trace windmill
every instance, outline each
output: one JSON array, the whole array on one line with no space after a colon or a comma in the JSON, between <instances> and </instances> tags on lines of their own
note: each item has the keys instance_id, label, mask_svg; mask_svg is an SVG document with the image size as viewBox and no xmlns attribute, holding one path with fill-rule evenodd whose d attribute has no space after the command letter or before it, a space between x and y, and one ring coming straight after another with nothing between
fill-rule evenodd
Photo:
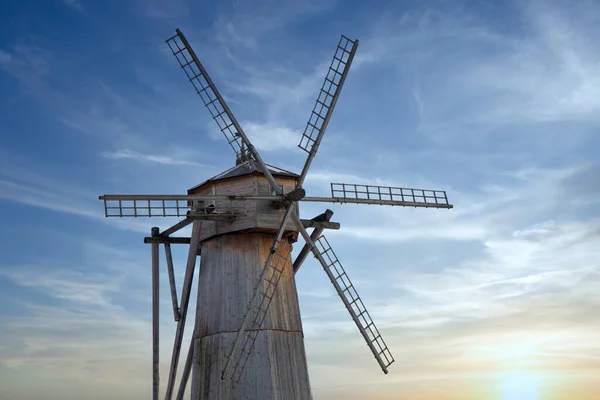
<instances>
[{"instance_id":1,"label":"windmill","mask_svg":"<svg viewBox=\"0 0 600 400\"><path fill-rule=\"evenodd\" d=\"M310 251L318 260L383 372L387 373L394 359L347 274L322 232L326 229L339 229L339 224L331 221L331 209L309 220L299 218L299 202L319 202L440 208L452 208L444 191L339 183L331 183L331 197L308 197L302 186L325 132L358 46L358 41L341 36L317 99L298 146L309 155L299 175L265 163L239 124L181 31L177 29L176 34L165 41L236 155L236 166L188 190L187 195L102 195L106 217L185 217L181 221L161 233L155 226L144 240L152 246L153 399L158 399L159 381L158 363L159 329L159 244L164 245L174 317L177 324L165 399L170 400L173 395L196 261L201 256L195 324L176 399L183 397L190 374L192 399L311 399L298 300L294 277ZM180 299L177 295L170 244L190 244ZM291 259L291 245L300 234L305 243L293 263ZM188 225L192 225L191 237L171 236Z\"/></svg>"}]
</instances>

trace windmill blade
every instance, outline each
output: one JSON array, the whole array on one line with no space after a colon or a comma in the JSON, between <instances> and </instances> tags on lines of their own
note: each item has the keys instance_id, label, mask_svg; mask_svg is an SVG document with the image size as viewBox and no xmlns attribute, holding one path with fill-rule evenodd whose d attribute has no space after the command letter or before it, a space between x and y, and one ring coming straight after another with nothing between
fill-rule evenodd
<instances>
[{"instance_id":1,"label":"windmill blade","mask_svg":"<svg viewBox=\"0 0 600 400\"><path fill-rule=\"evenodd\" d=\"M220 130L236 154L238 158L245 154L245 148L244 135L242 135L242 129L221 95L209 76L182 32L176 28L176 35L166 40L167 44L199 96L217 124Z\"/></svg>"},{"instance_id":2,"label":"windmill blade","mask_svg":"<svg viewBox=\"0 0 600 400\"><path fill-rule=\"evenodd\" d=\"M293 202L287 208L270 252L254 290L248 307L236 336L234 343L221 374L222 380L228 375L234 382L238 382L253 348L263 322L275 293L278 283L290 253L290 245L281 239L294 208Z\"/></svg>"},{"instance_id":3,"label":"windmill blade","mask_svg":"<svg viewBox=\"0 0 600 400\"><path fill-rule=\"evenodd\" d=\"M103 195L98 198L104 202L105 217L183 217L188 216L192 202L203 202L206 206L197 208L195 212L196 217L204 216L208 219L218 220L234 217L244 211L242 203L235 203L247 200L285 200L285 196L236 196L212 195L206 196L184 195ZM218 202L215 209L209 206L214 202Z\"/></svg>"},{"instance_id":4,"label":"windmill blade","mask_svg":"<svg viewBox=\"0 0 600 400\"><path fill-rule=\"evenodd\" d=\"M408 188L368 185L336 183L332 183L331 188L332 198L320 197L305 197L302 201L344 203L369 204L434 208L454 208L449 202L445 191Z\"/></svg>"},{"instance_id":5,"label":"windmill blade","mask_svg":"<svg viewBox=\"0 0 600 400\"><path fill-rule=\"evenodd\" d=\"M302 171L299 181L299 186L301 186L312 162L314 158L335 107L358 46L358 40L353 41L342 35L338 44L324 81L298 146L309 154Z\"/></svg>"},{"instance_id":6,"label":"windmill blade","mask_svg":"<svg viewBox=\"0 0 600 400\"><path fill-rule=\"evenodd\" d=\"M323 236L313 242L301 223L296 214L292 214L292 219L305 240L311 248L311 250L322 266L341 299L384 373L388 374L388 367L395 361L364 305L357 292L329 244L325 237Z\"/></svg>"}]
</instances>

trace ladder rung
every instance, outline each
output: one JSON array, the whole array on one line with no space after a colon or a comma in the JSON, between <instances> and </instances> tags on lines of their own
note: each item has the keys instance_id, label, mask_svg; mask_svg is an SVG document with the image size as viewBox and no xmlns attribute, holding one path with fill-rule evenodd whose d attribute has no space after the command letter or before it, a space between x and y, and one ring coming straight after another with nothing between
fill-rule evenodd
<instances>
[{"instance_id":1,"label":"ladder rung","mask_svg":"<svg viewBox=\"0 0 600 400\"><path fill-rule=\"evenodd\" d=\"M332 97L333 97L333 95L326 91L322 89L320 89L321 92L326 94L327 96Z\"/></svg>"},{"instance_id":2,"label":"ladder rung","mask_svg":"<svg viewBox=\"0 0 600 400\"><path fill-rule=\"evenodd\" d=\"M321 104L324 108L328 109L331 107L327 105L319 100L317 100L317 103ZM316 106L315 107L316 109Z\"/></svg>"},{"instance_id":3,"label":"ladder rung","mask_svg":"<svg viewBox=\"0 0 600 400\"><path fill-rule=\"evenodd\" d=\"M340 59L335 56L333 57L336 61L337 59L340 63L345 65L347 63L341 59ZM343 52L347 52L346 50L338 46L338 48L340 48Z\"/></svg>"},{"instance_id":4,"label":"ladder rung","mask_svg":"<svg viewBox=\"0 0 600 400\"><path fill-rule=\"evenodd\" d=\"M312 122L311 124L310 122L306 124L309 126L311 126L317 130L318 130L320 129L316 127L318 126L312 124Z\"/></svg>"},{"instance_id":5,"label":"ladder rung","mask_svg":"<svg viewBox=\"0 0 600 400\"><path fill-rule=\"evenodd\" d=\"M197 94L199 95L203 92L207 92L207 89L210 87L208 86L204 87L200 87L202 88L199 90L197 90ZM192 80L191 78L190 81Z\"/></svg>"},{"instance_id":6,"label":"ladder rung","mask_svg":"<svg viewBox=\"0 0 600 400\"><path fill-rule=\"evenodd\" d=\"M331 80L327 78L325 78L326 83L327 82L329 82L333 85L331 86L336 86L337 89L337 86L339 86L338 84Z\"/></svg>"},{"instance_id":7,"label":"ladder rung","mask_svg":"<svg viewBox=\"0 0 600 400\"><path fill-rule=\"evenodd\" d=\"M341 75L343 74L338 71L330 67L329 70L330 70L339 75Z\"/></svg>"},{"instance_id":8,"label":"ladder rung","mask_svg":"<svg viewBox=\"0 0 600 400\"><path fill-rule=\"evenodd\" d=\"M207 103L205 103L206 108L207 107L212 104L216 102L217 100L218 102L218 98L216 96L214 99Z\"/></svg>"},{"instance_id":9,"label":"ladder rung","mask_svg":"<svg viewBox=\"0 0 600 400\"><path fill-rule=\"evenodd\" d=\"M316 115L319 119L323 119L324 121L325 117L314 111L312 111L312 114ZM325 105L322 106L326 107Z\"/></svg>"},{"instance_id":10,"label":"ladder rung","mask_svg":"<svg viewBox=\"0 0 600 400\"><path fill-rule=\"evenodd\" d=\"M351 288L353 288L353 286L351 283L350 285L346 287L346 288L342 290L342 293L347 291Z\"/></svg>"},{"instance_id":11,"label":"ladder rung","mask_svg":"<svg viewBox=\"0 0 600 400\"><path fill-rule=\"evenodd\" d=\"M186 49L185 47L181 48L180 49L176 42L174 42L177 47L178 51L174 52L173 51L173 55L176 55L182 52Z\"/></svg>"},{"instance_id":12,"label":"ladder rung","mask_svg":"<svg viewBox=\"0 0 600 400\"><path fill-rule=\"evenodd\" d=\"M226 112L224 111L222 112L221 112L218 114L214 116L213 115L213 119L215 119L219 117L224 114L226 114Z\"/></svg>"}]
</instances>

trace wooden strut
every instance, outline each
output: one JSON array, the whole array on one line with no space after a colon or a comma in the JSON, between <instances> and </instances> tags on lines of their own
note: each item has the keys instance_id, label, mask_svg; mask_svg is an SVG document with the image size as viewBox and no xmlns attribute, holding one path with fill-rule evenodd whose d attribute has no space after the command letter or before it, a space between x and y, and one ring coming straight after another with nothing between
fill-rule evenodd
<instances>
[{"instance_id":1,"label":"wooden strut","mask_svg":"<svg viewBox=\"0 0 600 400\"><path fill-rule=\"evenodd\" d=\"M152 327L153 349L153 400L158 400L159 388L159 244L157 242L152 244ZM154 226L151 230L152 237L159 235L159 228Z\"/></svg>"},{"instance_id":2,"label":"wooden strut","mask_svg":"<svg viewBox=\"0 0 600 400\"><path fill-rule=\"evenodd\" d=\"M186 360L182 374L179 389L177 393L176 400L183 400L183 398L192 368L193 357L194 353L195 340L197 336L197 324L195 324L187 355Z\"/></svg>"},{"instance_id":3,"label":"wooden strut","mask_svg":"<svg viewBox=\"0 0 600 400\"><path fill-rule=\"evenodd\" d=\"M190 244L190 238L188 237L164 237L160 235L159 236L151 237L145 237L144 239L144 243L149 244L157 243L160 244Z\"/></svg>"},{"instance_id":4,"label":"wooden strut","mask_svg":"<svg viewBox=\"0 0 600 400\"><path fill-rule=\"evenodd\" d=\"M180 319L177 324L168 380L165 400L171 400L173 393L179 358L185 325L187 314L192 283L198 251L199 245L201 225L201 221L194 221L192 229L192 233L185 274L182 291L180 305Z\"/></svg>"},{"instance_id":5,"label":"wooden strut","mask_svg":"<svg viewBox=\"0 0 600 400\"><path fill-rule=\"evenodd\" d=\"M325 228L322 223L329 221L333 215L333 210L328 209L323 213L316 217L311 220L313 223L315 219L320 219L319 223L321 224L314 229L310 237L313 242L316 241L323 232ZM293 272L296 273L300 268L303 263L311 250L310 246L307 242L305 244L299 253L296 259L293 263ZM305 220L302 220L303 224Z\"/></svg>"},{"instance_id":6,"label":"wooden strut","mask_svg":"<svg viewBox=\"0 0 600 400\"><path fill-rule=\"evenodd\" d=\"M178 304L175 281L173 263L172 254L171 250L170 243L165 243L164 246L167 265L169 281L172 301L174 318L175 322L180 321L180 312Z\"/></svg>"},{"instance_id":7,"label":"wooden strut","mask_svg":"<svg viewBox=\"0 0 600 400\"><path fill-rule=\"evenodd\" d=\"M167 237L185 227L193 222L193 220L186 218L169 228L162 232L160 236L165 237Z\"/></svg>"}]
</instances>

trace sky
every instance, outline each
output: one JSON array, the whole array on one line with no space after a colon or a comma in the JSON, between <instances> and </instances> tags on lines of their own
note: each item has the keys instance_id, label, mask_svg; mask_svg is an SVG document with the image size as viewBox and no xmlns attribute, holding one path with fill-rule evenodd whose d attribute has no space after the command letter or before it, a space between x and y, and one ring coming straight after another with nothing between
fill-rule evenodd
<instances>
[{"instance_id":1,"label":"sky","mask_svg":"<svg viewBox=\"0 0 600 400\"><path fill-rule=\"evenodd\" d=\"M176 219L107 219L98 196L107 193L185 194L187 189L234 165L234 156L163 42L180 27L266 162L299 173L307 155L297 146L341 33L361 43L329 127L305 183L308 196L329 196L329 182L358 183L445 190L454 210L302 203L301 216L309 218L331 208L342 229L325 232L396 359L388 375L383 375L320 266L310 257L296 276L313 399L593 400L600 391L600 215L598 211L600 188L600 46L600 4L593 1L372 1L232 1L208 2L141 0L95 2L87 0L21 1L0 4L0 217L3 227L0 268L0 398L13 400L46 399L147 399L151 392L150 248L142 242L152 226L169 227ZM174 329L163 262L161 310L161 371L164 391ZM174 247L176 278L180 290L186 254L183 246Z\"/></svg>"}]
</instances>

